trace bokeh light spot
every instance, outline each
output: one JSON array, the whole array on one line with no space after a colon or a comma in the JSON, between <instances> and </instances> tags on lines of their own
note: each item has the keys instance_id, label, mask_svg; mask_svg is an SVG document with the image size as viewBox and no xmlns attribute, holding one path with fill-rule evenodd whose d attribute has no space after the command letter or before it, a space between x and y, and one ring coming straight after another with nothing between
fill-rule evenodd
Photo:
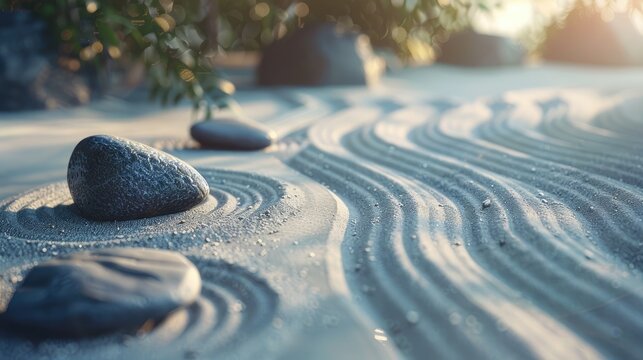
<instances>
[{"instance_id":1,"label":"bokeh light spot","mask_svg":"<svg viewBox=\"0 0 643 360\"><path fill-rule=\"evenodd\" d=\"M259 2L261 3L257 3L251 10L250 13L250 17L255 20L259 20L269 15L270 11L270 7L267 3L263 2Z\"/></svg>"},{"instance_id":2,"label":"bokeh light spot","mask_svg":"<svg viewBox=\"0 0 643 360\"><path fill-rule=\"evenodd\" d=\"M79 55L82 60L87 61L92 59L95 57L96 53L92 48L93 47L89 46L84 48L80 51Z\"/></svg>"},{"instance_id":3,"label":"bokeh light spot","mask_svg":"<svg viewBox=\"0 0 643 360\"><path fill-rule=\"evenodd\" d=\"M309 13L310 10L308 5L304 3L297 3L294 8L294 14L300 18L306 17Z\"/></svg>"},{"instance_id":4,"label":"bokeh light spot","mask_svg":"<svg viewBox=\"0 0 643 360\"><path fill-rule=\"evenodd\" d=\"M236 89L235 85L231 82L226 80L221 79L218 83L218 86L221 91L229 95L231 95L235 93Z\"/></svg>"},{"instance_id":5,"label":"bokeh light spot","mask_svg":"<svg viewBox=\"0 0 643 360\"><path fill-rule=\"evenodd\" d=\"M98 4L94 1L90 1L86 3L86 9L88 13L95 13L98 9Z\"/></svg>"},{"instance_id":6,"label":"bokeh light spot","mask_svg":"<svg viewBox=\"0 0 643 360\"><path fill-rule=\"evenodd\" d=\"M93 52L97 54L102 52L103 50L103 44L99 41L95 41L91 46Z\"/></svg>"},{"instance_id":7,"label":"bokeh light spot","mask_svg":"<svg viewBox=\"0 0 643 360\"><path fill-rule=\"evenodd\" d=\"M114 46L109 46L107 51L108 51L109 56L115 59L120 58L121 56L121 51L118 47Z\"/></svg>"},{"instance_id":8,"label":"bokeh light spot","mask_svg":"<svg viewBox=\"0 0 643 360\"><path fill-rule=\"evenodd\" d=\"M400 27L396 27L392 30L391 35L394 41L401 43L405 41L407 37L407 32L404 28Z\"/></svg>"},{"instance_id":9,"label":"bokeh light spot","mask_svg":"<svg viewBox=\"0 0 643 360\"><path fill-rule=\"evenodd\" d=\"M195 80L195 76L193 72L191 70L187 69L184 69L180 71L179 75L181 79L187 82L190 82Z\"/></svg>"},{"instance_id":10,"label":"bokeh light spot","mask_svg":"<svg viewBox=\"0 0 643 360\"><path fill-rule=\"evenodd\" d=\"M159 27L165 32L168 32L173 30L176 24L174 18L167 14L162 14L162 15L155 17L154 20Z\"/></svg>"}]
</instances>

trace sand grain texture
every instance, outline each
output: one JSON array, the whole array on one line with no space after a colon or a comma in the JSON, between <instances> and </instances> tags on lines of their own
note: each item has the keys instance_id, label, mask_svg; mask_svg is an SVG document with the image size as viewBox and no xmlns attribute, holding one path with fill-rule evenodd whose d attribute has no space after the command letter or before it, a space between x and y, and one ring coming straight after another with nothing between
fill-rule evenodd
<instances>
[{"instance_id":1,"label":"sand grain texture","mask_svg":"<svg viewBox=\"0 0 643 360\"><path fill-rule=\"evenodd\" d=\"M643 352L643 159L643 92L622 84L643 79L641 72L613 75L613 86L604 85L605 74L589 71L584 75L573 70L549 69L513 73L470 73L480 87L478 96L458 96L449 90L453 75L440 97L420 89L422 79L416 70L388 80L387 87L372 90L344 89L304 89L240 92L240 102L249 114L276 131L282 140L263 152L249 153L190 150L185 124L176 123L177 114L136 115L136 121L119 127L99 110L75 115L92 119L86 127L60 134L60 139L41 145L58 151L50 165L30 170L37 161L27 145L22 150L30 167L0 162L32 182L18 183L16 175L3 176L8 186L0 206L0 304L4 305L28 267L51 256L85 249L126 246L174 249L188 256L201 272L204 290L195 305L173 314L147 334L131 337L108 337L76 343L49 341L36 347L5 332L0 335L0 352L17 359L62 358L97 359L149 357L154 358L409 358L598 358L635 359ZM53 166L65 162L65 149L94 129L112 127L146 143L159 145L196 167L210 185L209 200L184 213L124 222L96 223L75 215L62 173ZM498 78L514 78L517 90L530 81L540 88L542 72L578 85L601 84L587 88L566 90L560 87L514 91L492 87ZM20 135L23 124L9 122L1 125ZM47 132L47 120L37 124ZM434 77L450 75L447 68ZM66 124L62 118L50 126Z\"/></svg>"}]
</instances>

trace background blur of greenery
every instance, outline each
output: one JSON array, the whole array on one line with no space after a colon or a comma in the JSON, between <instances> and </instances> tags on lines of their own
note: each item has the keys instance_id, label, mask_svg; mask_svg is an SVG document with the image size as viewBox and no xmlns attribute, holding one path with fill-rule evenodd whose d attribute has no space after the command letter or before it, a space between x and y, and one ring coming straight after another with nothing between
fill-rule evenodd
<instances>
[{"instance_id":1,"label":"background blur of greenery","mask_svg":"<svg viewBox=\"0 0 643 360\"><path fill-rule=\"evenodd\" d=\"M152 95L163 103L175 103L184 98L190 99L197 111L203 111L209 119L211 107L225 107L227 95L234 91L230 83L221 80L213 66L213 58L222 52L234 50L258 50L306 23L322 21L336 22L367 34L375 46L393 49L403 60L426 61L433 57L435 47L451 32L470 26L473 19L507 4L512 0L218 0L46 0L0 0L0 10L30 10L47 22L60 58L58 62L75 71L83 67L92 66L100 70L109 62L145 62ZM563 17L559 11L557 18L550 13L535 14L534 26L526 30L522 37L532 49L541 41L546 25ZM587 0L582 3L600 6L606 11L613 11L617 8L643 11L643 0ZM571 5L574 0L539 0L543 3Z\"/></svg>"}]
</instances>

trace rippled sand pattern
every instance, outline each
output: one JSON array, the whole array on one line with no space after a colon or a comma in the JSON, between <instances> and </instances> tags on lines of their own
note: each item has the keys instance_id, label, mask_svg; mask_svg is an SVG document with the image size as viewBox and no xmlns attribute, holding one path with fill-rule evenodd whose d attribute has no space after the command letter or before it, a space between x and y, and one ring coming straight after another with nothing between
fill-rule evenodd
<instances>
[{"instance_id":1,"label":"rippled sand pattern","mask_svg":"<svg viewBox=\"0 0 643 360\"><path fill-rule=\"evenodd\" d=\"M192 306L173 313L156 325L152 331L139 337L107 337L79 342L61 340L42 342L36 349L27 341L4 334L0 338L0 348L3 358L11 359L26 358L73 358L92 359L181 358L217 357L224 358L234 353L234 346L250 341L269 326L276 312L278 305L278 296L265 281L253 275L244 269L227 263L197 258L192 258L200 272L203 280L202 294ZM114 346L115 342L126 346Z\"/></svg>"},{"instance_id":2,"label":"rippled sand pattern","mask_svg":"<svg viewBox=\"0 0 643 360\"><path fill-rule=\"evenodd\" d=\"M200 172L211 185L210 198L187 212L139 220L112 222L97 222L84 219L75 210L67 185L63 183L50 185L30 191L0 203L0 226L8 239L23 246L35 248L41 247L84 248L123 245L145 245L146 240L156 240L160 237L168 237L169 243L172 236L181 239L180 244L187 245L186 238L199 242L223 239L254 231L259 227L263 229L283 221L297 210L283 199L297 193L297 189L284 183L260 175L202 168ZM14 247L8 249L8 255L19 255ZM266 214L271 214L270 221L264 219Z\"/></svg>"},{"instance_id":3,"label":"rippled sand pattern","mask_svg":"<svg viewBox=\"0 0 643 360\"><path fill-rule=\"evenodd\" d=\"M292 167L328 186L350 209L350 223L341 246L344 273L354 298L393 339L400 352L412 358L598 358L637 358L643 351L643 283L640 278L643 262L643 146L639 136L643 127L643 98L536 96L525 95L458 105L430 102L406 105L385 101L351 107L308 129L308 145L289 161Z\"/></svg>"},{"instance_id":4,"label":"rippled sand pattern","mask_svg":"<svg viewBox=\"0 0 643 360\"><path fill-rule=\"evenodd\" d=\"M0 305L4 305L26 270L41 259L82 249L118 246L154 247L181 251L193 260L203 276L203 293L195 305L172 314L144 334L131 334L76 342L50 341L35 345L0 331L0 354L27 359L50 358L206 358L341 358L350 352L355 358L472 359L637 359L643 350L643 97L631 93L576 91L525 91L469 102L442 100L420 94L360 94L356 92L279 90L269 95L268 101L286 104L263 120L280 134L281 141L265 152L246 154L196 151L179 139L149 141L194 159L212 189L208 200L188 212L135 221L104 223L90 222L76 215L66 184L58 183L33 189L0 202L0 253L4 268L0 281ZM233 164L234 171L218 169L220 163Z\"/></svg>"},{"instance_id":5,"label":"rippled sand pattern","mask_svg":"<svg viewBox=\"0 0 643 360\"><path fill-rule=\"evenodd\" d=\"M66 184L55 184L30 191L4 201L0 207L0 227L3 232L1 249L4 256L21 262L34 256L44 257L93 248L123 246L166 248L179 250L194 248L204 244L230 243L231 239L248 237L257 232L270 232L298 212L296 202L287 200L300 193L295 187L261 175L204 168L199 169L211 186L211 197L195 208L187 212L139 220L115 222L97 222L85 220L76 213ZM10 328L0 331L0 358L22 359L53 358L107 359L164 358L196 358L200 356L228 356L235 351L234 345L241 346L270 325L279 306L279 297L265 280L242 267L219 260L191 256L201 275L203 282L202 296L189 308L175 312L147 333L115 338L88 339L80 342L61 340L48 341L35 347L30 342L11 336ZM0 289L13 288L31 266L25 264L8 269L3 274ZM5 304L8 299L4 295L1 301Z\"/></svg>"}]
</instances>

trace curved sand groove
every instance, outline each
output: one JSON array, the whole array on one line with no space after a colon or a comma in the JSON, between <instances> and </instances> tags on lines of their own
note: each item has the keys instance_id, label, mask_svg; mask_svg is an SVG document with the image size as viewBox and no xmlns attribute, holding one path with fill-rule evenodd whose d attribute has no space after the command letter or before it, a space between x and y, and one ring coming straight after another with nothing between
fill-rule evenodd
<instances>
[{"instance_id":1,"label":"curved sand groove","mask_svg":"<svg viewBox=\"0 0 643 360\"><path fill-rule=\"evenodd\" d=\"M173 314L161 323L149 334L144 339L145 345L150 345L156 349L178 347L188 351L193 350L203 357L214 356L221 357L228 351L233 351L232 345L242 346L241 343L249 341L270 324L277 310L279 298L277 294L264 280L237 266L222 262L193 258L192 260L200 271L203 281L202 297L191 307Z\"/></svg>"},{"instance_id":2,"label":"curved sand groove","mask_svg":"<svg viewBox=\"0 0 643 360\"><path fill-rule=\"evenodd\" d=\"M522 155L501 147L502 143L480 145L475 133L489 118L470 125L457 118L444 117L442 121L417 118L405 124L398 121L407 115L431 113L431 109L418 109L369 125L378 115L378 109L360 109L365 124L346 124L350 114L336 116L335 120L312 128L308 133L312 144L289 162L293 167L327 185L348 204L356 230L349 230L343 246L346 276L354 291L369 293L364 300L391 332L402 334L393 338L409 356L430 353L442 356L461 356L477 350L490 354L521 354L525 347L538 356L554 358L573 355L596 358L596 351L618 357L633 357L642 350L636 338L643 333L643 294L636 274L627 273L640 265L641 193L637 189L573 167ZM443 296L452 300L460 294L470 301L466 306L480 323L488 325L488 319L508 320L501 327L512 331L516 337L486 333L487 341L476 341L461 334L446 334L416 327L403 326L405 311L416 303L432 304L410 314L412 320L426 315L434 326L444 332L435 315L450 313L434 290L420 291L424 279L434 280L445 277ZM438 223L425 241L423 231L412 219L416 211L419 217L443 216L448 207L450 224ZM477 298L482 288L486 296L507 302L528 301L536 307L503 308L502 314L489 302ZM466 268L486 285L468 289L470 282L459 285L447 269L463 272ZM597 240L615 238L612 250L625 264L603 254ZM449 262L434 253L452 248L444 242L466 246L467 254L447 255ZM609 192L614 198L601 204L592 195ZM452 344L461 341L467 345L446 349L442 335ZM512 297L507 285L518 291L526 298ZM422 246L410 246L405 237L416 239ZM483 210L481 203L488 198L492 200L492 206ZM547 174L534 174L536 166L547 170ZM390 226L385 230L378 225L383 218ZM408 138L432 152L417 149ZM419 252L427 258L419 260L415 257ZM433 254L426 244L432 244Z\"/></svg>"},{"instance_id":3,"label":"curved sand groove","mask_svg":"<svg viewBox=\"0 0 643 360\"><path fill-rule=\"evenodd\" d=\"M627 297L628 303L634 295L633 305L609 310L605 317L636 333L641 331L642 321L637 308L641 301L640 291L630 292L621 290L615 291L606 279L601 280L597 273L587 271L581 272L584 260L582 252L572 253L566 260L566 250L547 244L547 229L531 220L536 216L523 206L541 203L533 194L531 199L522 199L503 183L464 167L459 169L457 163L449 164L449 168L439 160L424 156L413 162L413 154L399 150L400 156L392 160L390 165L399 173L405 173L455 196L459 191L445 184L444 178L449 176L449 171L456 171L468 181L458 181L462 189L463 212L467 212L467 196L471 214L465 217L473 220L482 215L490 215L480 227L489 226L485 235L484 229L472 236L468 245L473 248L472 255L489 271L513 287L533 296L551 313L565 317L576 312L579 308L588 309L611 302L615 298ZM567 319L571 324L580 327L576 331L582 335L582 330L595 336L598 329L608 335L598 340L613 342L609 337L611 329L603 324L605 319L595 319L591 313L583 318ZM355 146L363 155L382 159L385 149L390 145L375 136L364 135L363 141L379 141L380 155L374 146L362 143ZM480 205L485 198L494 199L494 207L480 213ZM504 244L501 252L488 245L491 241ZM592 285L582 284L585 278L592 280ZM555 262L549 260L552 254L556 254ZM424 174L416 169L426 169ZM638 284L630 281L630 285Z\"/></svg>"},{"instance_id":4,"label":"curved sand groove","mask_svg":"<svg viewBox=\"0 0 643 360\"><path fill-rule=\"evenodd\" d=\"M342 283L339 291L330 284L332 295L347 296L353 310L377 328L368 338L377 352L380 340L395 343L401 358L545 358L549 359L636 358L643 352L643 290L641 275L643 268L643 144L643 103L640 96L557 92L510 93L500 99L464 103L436 100L418 93L376 95L347 91L279 90L273 95L286 105L270 106L259 116L285 138L259 157L258 163L273 156L309 177L308 181L289 171L280 173L297 187L259 175L202 169L212 188L212 199L189 212L135 222L101 224L74 217L64 185L52 185L0 202L0 253L10 265L84 247L128 245L191 250L205 282L201 299L188 309L174 313L144 337L109 338L73 343L47 342L35 348L28 342L0 340L0 354L20 358L72 357L77 358L146 358L159 353L170 358L269 358L289 347L273 338L279 333L308 352L319 341L332 347L331 357L342 349L333 341L347 333L337 320L337 308L322 306L328 282ZM24 270L17 267L6 270L0 279L0 290L14 288ZM242 264L250 270L212 260L211 256ZM331 223L343 239L324 233ZM324 194L316 183L321 183L337 195ZM11 295L0 291L0 306ZM320 327L336 336L324 339ZM263 235L278 231L267 243ZM349 346L359 347L348 334Z\"/></svg>"},{"instance_id":5,"label":"curved sand groove","mask_svg":"<svg viewBox=\"0 0 643 360\"><path fill-rule=\"evenodd\" d=\"M374 156L375 158L384 159L389 158L392 160L379 160L379 162L392 161L392 164L396 164L397 173L404 173L404 169L399 167L404 163L403 158L398 157L391 155L398 151L396 150L391 151L391 145L382 146L381 149L377 149L364 143L359 142L361 139L354 137L352 133L345 141L345 145L357 153L361 152L363 156ZM474 212L471 216L467 216L464 218L477 218L479 215L475 213L480 206L480 200L477 200L475 195L472 199L468 199L466 194L458 195L456 190L448 187L443 189L453 197L453 194L464 197L459 201L464 201L462 212ZM426 163L416 163L412 169L425 169L428 167ZM473 228L474 234L479 234L481 230ZM432 181L443 181L438 177L433 177ZM471 245L471 239L465 239L467 244ZM429 179L425 177L421 179L423 182L429 180ZM484 247L486 242L486 240L482 242ZM465 183L464 179L458 182ZM470 180L465 184L470 185ZM439 169L432 169L433 171L437 171ZM388 131L389 138L391 133ZM366 152L370 152L370 154L366 154Z\"/></svg>"},{"instance_id":6,"label":"curved sand groove","mask_svg":"<svg viewBox=\"0 0 643 360\"><path fill-rule=\"evenodd\" d=\"M355 228L346 240L344 254L350 259L345 266L355 292L366 292L364 301L369 304L406 355L417 357L432 354L443 357L478 356L483 352L489 358L500 354L527 357L529 353L511 334L505 331L505 326L475 306L460 293L468 288L455 289L446 278L444 270L416 256L423 251L418 248L419 239L425 238L415 218L415 211L423 212L425 204L417 205L425 199L425 193L411 195L404 190L411 184L400 184L389 180L376 172L328 154L320 153L318 149L309 149L299 157L292 160L291 164L303 172L332 185L333 189L353 207ZM452 229L439 229L434 237L448 237ZM315 133L324 141L335 136ZM437 212L443 212L438 202L432 202ZM542 333L547 334L555 327L547 325ZM324 165L314 167L315 160ZM511 301L505 301L511 308Z\"/></svg>"},{"instance_id":7,"label":"curved sand groove","mask_svg":"<svg viewBox=\"0 0 643 360\"><path fill-rule=\"evenodd\" d=\"M453 152L453 156L462 161L468 164L472 164L477 162L484 162L486 159L490 164L494 164L502 160L490 157L488 154L479 149L469 155L466 150L466 144L456 143L457 142L447 143L440 143L436 137L432 137L423 144L430 148L433 154L439 152L446 153ZM588 278L593 280L595 286L608 289L607 294L612 287L607 281L597 281L601 279L593 279L598 273L585 273L585 276L581 278ZM578 268L582 268L582 264L580 265L574 262L571 265L566 271L570 273L578 272ZM566 253L560 249L551 249L548 253L545 248L545 255L557 254L558 258L559 256ZM634 306L635 308L639 302L640 304L640 291L638 291L637 298L633 300ZM638 315L637 326L640 326L640 314L634 311L634 315ZM457 128L457 122L445 120L445 124L454 124ZM504 167L508 171L513 168L515 168L508 164ZM626 290L625 293L615 296L618 298L628 295ZM636 286L632 289L636 289L637 282L630 282L630 285ZM521 266L525 266L524 260L521 261ZM499 191L496 183L495 193ZM575 278L574 282L579 282L579 278ZM611 291L619 294L622 291ZM572 297L578 295L577 293L573 293ZM556 241L556 242L560 241L560 235ZM505 153L504 158L509 157ZM640 328L634 328L639 331L640 333ZM412 134L417 134L420 132L415 132ZM454 149L459 149L455 153ZM617 317L612 319L615 320L619 318ZM581 254L583 253L578 251L576 252ZM563 274L565 273L565 269L563 269ZM475 176L467 176L471 178ZM561 261L561 259L557 259L557 261ZM604 269L596 269L600 270L604 271ZM523 217L522 216L517 218L519 219ZM526 160L522 159L520 160L524 161ZM517 166L515 163L513 166ZM532 191L533 194L536 191ZM526 235L525 238L529 238ZM577 259L580 256L576 256Z\"/></svg>"},{"instance_id":8,"label":"curved sand groove","mask_svg":"<svg viewBox=\"0 0 643 360\"><path fill-rule=\"evenodd\" d=\"M640 144L638 141L643 134L643 129L641 126L641 113L643 113L643 99L640 95L631 97L621 101L618 105L612 107L595 117L591 124L618 134L619 137L623 137L636 143Z\"/></svg>"},{"instance_id":9,"label":"curved sand groove","mask_svg":"<svg viewBox=\"0 0 643 360\"><path fill-rule=\"evenodd\" d=\"M596 100L598 109L589 116L575 106L566 103L576 101L573 97L566 99L562 97L554 97L545 101L541 101L537 103L542 113L540 131L544 134L563 143L568 143L570 147L583 148L595 154L601 154L601 151L606 151L614 157L608 160L616 162L625 158L629 158L637 153L622 152L618 150L630 151L643 150L643 146L637 141L621 133L615 133L607 129L595 126L593 123L602 117L607 116L613 111L621 112L625 109L622 98L618 96L617 100ZM557 111L559 107L568 107L570 112L566 117L567 111Z\"/></svg>"},{"instance_id":10,"label":"curved sand groove","mask_svg":"<svg viewBox=\"0 0 643 360\"><path fill-rule=\"evenodd\" d=\"M129 338L126 342L115 340L113 336L79 341L48 341L35 346L24 340L0 336L0 353L12 359L27 359L67 357L71 347L77 348L74 357L91 359L114 358L132 358L148 357L168 359L183 358L206 358L232 356L242 348L246 355L251 351L253 339L269 326L278 308L279 299L277 293L263 280L240 267L223 262L198 258L191 258L201 273L203 283L202 294L192 306L172 313L147 333Z\"/></svg>"},{"instance_id":11,"label":"curved sand groove","mask_svg":"<svg viewBox=\"0 0 643 360\"><path fill-rule=\"evenodd\" d=\"M19 256L19 252L5 243L20 244L39 252L55 251L67 248L108 246L123 244L144 246L152 240L156 246L174 248L209 241L220 241L245 233L251 233L261 230L268 231L296 212L297 203L292 198L300 191L296 188L272 179L254 174L208 169L199 169L210 185L211 195L205 202L186 212L145 219L119 222L96 222L84 219L75 213L66 184L56 184L37 189L7 200L0 204L0 239L7 246L0 246L8 255Z\"/></svg>"},{"instance_id":12,"label":"curved sand groove","mask_svg":"<svg viewBox=\"0 0 643 360\"><path fill-rule=\"evenodd\" d=\"M441 153L485 168L497 174L529 183L540 192L546 192L558 197L577 213L577 217L584 218L589 223L601 225L593 227L599 232L594 234L598 239L608 239L603 243L606 247L629 264L640 269L643 263L639 249L640 243L639 239L643 228L643 205L640 201L643 197L636 188L630 188L622 183L606 179L601 173L597 174L565 165L560 165L548 160L539 160L543 155L528 157L521 155L527 152L539 152L532 149L512 148L520 153L510 155L501 147L511 142L507 139L503 142L490 142L486 132L480 131L482 140L476 140L477 129L486 128L487 120L485 116L473 116L465 109L462 114L469 114L466 121L461 114L452 118L446 116L442 122L430 122L411 134L412 139L421 146L435 153ZM462 123L468 123L467 130L462 130ZM630 162L630 168L636 167L637 162ZM513 139L521 137L514 133ZM548 151L539 151L540 155ZM612 239L621 239L618 243ZM559 158L566 158L561 153Z\"/></svg>"},{"instance_id":13,"label":"curved sand groove","mask_svg":"<svg viewBox=\"0 0 643 360\"><path fill-rule=\"evenodd\" d=\"M492 119L478 128L480 138L529 155L595 173L640 187L643 170L632 166L632 163L640 163L641 159L640 154L643 149L637 142L591 126L586 123L579 126L578 121L570 122L569 105L565 101L556 98L546 102L522 105L506 103L503 110L497 110L498 102L490 106ZM516 111L517 106L525 111Z\"/></svg>"},{"instance_id":14,"label":"curved sand groove","mask_svg":"<svg viewBox=\"0 0 643 360\"><path fill-rule=\"evenodd\" d=\"M398 208L403 207L410 211L417 210L410 201L396 202L387 192L391 184L386 182L376 183L359 173L370 171L325 154L330 162L323 164L323 168L305 165L312 163L320 154L310 152L293 159L291 165L323 181L333 184L333 188L342 198L351 199L349 206L358 213L352 216L352 234L344 245L345 266L349 283L356 295L357 299L371 306L380 323L388 331L401 349L409 356L419 356L429 354L442 357L454 357L460 355L481 355L476 343L485 341L475 338L482 325L494 332L496 325L487 315L475 313L478 317L470 318L470 329L460 330L453 326L452 321L460 322L461 314L471 314L471 304L460 299L457 294L452 304L439 288L451 286L437 270L432 274L422 273L432 271L430 262L423 265L429 270L418 271L413 263L418 262L411 249L418 240L415 220L401 217ZM526 352L520 349L520 345L495 341L495 346L488 355L502 351L525 356ZM501 335L510 339L512 335ZM421 285L423 292L416 289ZM388 218L388 224L381 223ZM330 171L338 176L329 175Z\"/></svg>"},{"instance_id":15,"label":"curved sand groove","mask_svg":"<svg viewBox=\"0 0 643 360\"><path fill-rule=\"evenodd\" d=\"M267 122L270 126L276 129L282 129L279 135L290 134L298 130L306 128L315 122L324 118L347 107L346 102L339 99L330 99L324 100L303 92L282 92L278 91L274 94L279 98L290 103L294 104L292 110L270 118Z\"/></svg>"},{"instance_id":16,"label":"curved sand groove","mask_svg":"<svg viewBox=\"0 0 643 360\"><path fill-rule=\"evenodd\" d=\"M299 130L304 130L317 121L323 121L323 118L343 109L349 105L343 100L331 98L327 99L323 99L304 92L293 92L276 90L271 93L270 102L276 102L288 104L287 108L276 113L272 113L264 119L258 119L271 128L276 131L278 138L287 136L292 140L292 133ZM159 138L152 140L150 146L164 151L185 150L194 150L202 148L198 142L188 137L184 138L169 137L167 138ZM285 143L281 141L268 148L270 150L282 151ZM241 116L246 112L236 107L231 113L227 115L232 117Z\"/></svg>"}]
</instances>

